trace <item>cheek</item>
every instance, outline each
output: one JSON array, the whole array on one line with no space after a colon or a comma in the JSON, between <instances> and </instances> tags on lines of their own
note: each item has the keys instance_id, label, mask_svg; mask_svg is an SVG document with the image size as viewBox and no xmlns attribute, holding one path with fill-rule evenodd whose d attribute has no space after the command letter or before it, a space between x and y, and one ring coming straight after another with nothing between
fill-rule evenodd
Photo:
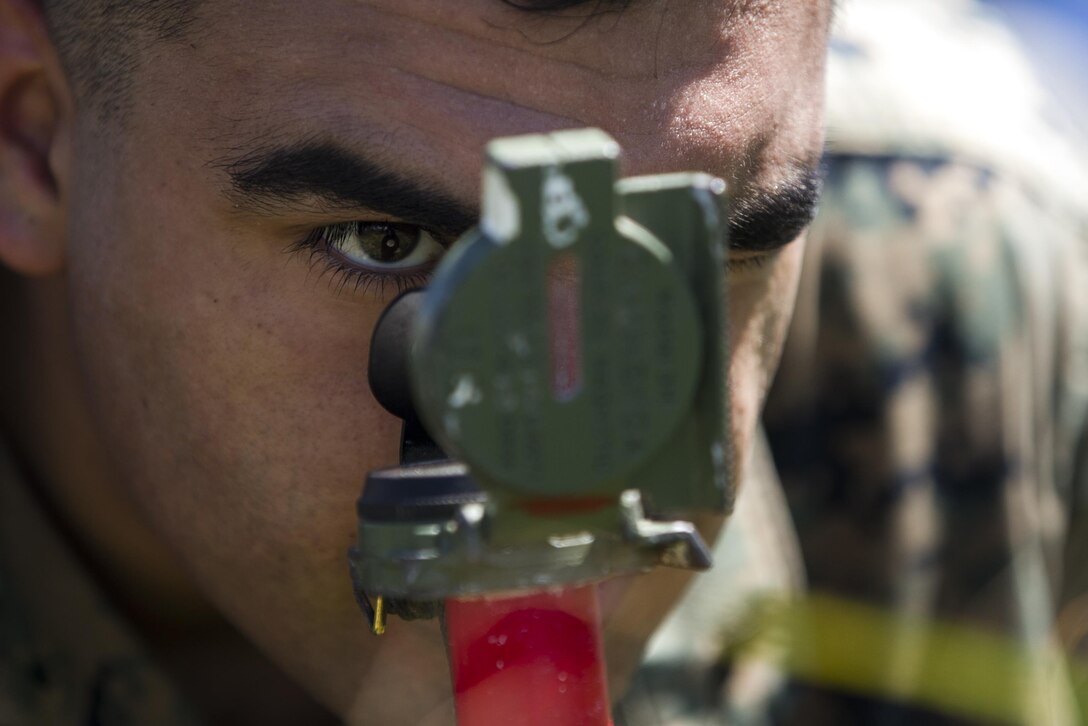
<instances>
[{"instance_id":1,"label":"cheek","mask_svg":"<svg viewBox=\"0 0 1088 726\"><path fill-rule=\"evenodd\" d=\"M303 643L286 661L342 662L354 656L338 653L336 631L358 631L361 620L349 588L345 555L356 530L354 507L366 471L396 463L400 424L372 401L366 378L369 335L382 306L379 301L337 296L309 273L305 260L290 260L280 243L209 234L216 221L177 209L167 193L138 203L121 188L114 204L76 215L75 227L84 230L72 259L73 314L80 356L104 446L117 463L121 478L160 536L176 551L200 586L235 623L270 650Z\"/></svg>"},{"instance_id":2,"label":"cheek","mask_svg":"<svg viewBox=\"0 0 1088 726\"><path fill-rule=\"evenodd\" d=\"M734 481L739 482L748 456L765 396L777 366L794 303L804 250L804 238L787 245L767 267L751 278L728 282L729 330L728 384L732 439L735 448L734 465Z\"/></svg>"},{"instance_id":3,"label":"cheek","mask_svg":"<svg viewBox=\"0 0 1088 726\"><path fill-rule=\"evenodd\" d=\"M306 268L276 260L238 254L231 240L187 236L181 224L173 227L172 239L155 238L137 222L116 232L99 263L101 275L78 283L77 320L109 434L124 450L123 462L142 499L164 498L163 507L187 506L215 514L215 503L230 502L229 515L278 521L282 535L302 535L291 529L291 518L311 518L317 503L348 490L347 511L368 464L385 465L395 458L395 423L372 402L365 377L369 333L380 305L337 304L320 284L306 283Z\"/></svg>"}]
</instances>

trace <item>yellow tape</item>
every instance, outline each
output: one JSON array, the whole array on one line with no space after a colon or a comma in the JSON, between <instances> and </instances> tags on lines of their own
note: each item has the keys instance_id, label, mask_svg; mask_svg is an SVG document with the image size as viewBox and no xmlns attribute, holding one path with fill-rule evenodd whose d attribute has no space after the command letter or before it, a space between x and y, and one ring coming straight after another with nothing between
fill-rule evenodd
<instances>
[{"instance_id":1,"label":"yellow tape","mask_svg":"<svg viewBox=\"0 0 1088 726\"><path fill-rule=\"evenodd\" d=\"M1073 713L1072 684L1088 684L1088 669L1067 663L1057 648L1048 645L1032 651L1016 640L966 627L895 615L876 607L824 595L814 595L802 600L772 603L762 607L759 634L741 658L772 659L791 674L805 680L851 691L921 705L940 711L994 721L1037 724L1064 723ZM1088 692L1078 694L1083 704Z\"/></svg>"}]
</instances>

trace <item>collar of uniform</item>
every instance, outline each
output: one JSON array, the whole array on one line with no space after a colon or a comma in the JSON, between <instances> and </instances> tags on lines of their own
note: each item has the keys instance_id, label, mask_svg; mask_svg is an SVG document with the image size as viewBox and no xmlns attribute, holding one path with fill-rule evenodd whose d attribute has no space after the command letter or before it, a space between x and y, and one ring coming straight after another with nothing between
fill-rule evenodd
<instances>
[{"instance_id":1,"label":"collar of uniform","mask_svg":"<svg viewBox=\"0 0 1088 726\"><path fill-rule=\"evenodd\" d=\"M197 723L164 676L149 659L132 632L115 611L48 516L29 483L22 476L4 442L0 440L0 723L90 724L100 726L127 724L161 724L168 726Z\"/></svg>"}]
</instances>

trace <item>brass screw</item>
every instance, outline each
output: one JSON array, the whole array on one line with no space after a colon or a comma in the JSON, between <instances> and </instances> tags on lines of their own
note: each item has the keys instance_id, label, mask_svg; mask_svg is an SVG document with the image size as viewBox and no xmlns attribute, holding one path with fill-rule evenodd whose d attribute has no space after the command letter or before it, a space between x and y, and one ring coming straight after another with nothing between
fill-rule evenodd
<instances>
[{"instance_id":1,"label":"brass screw","mask_svg":"<svg viewBox=\"0 0 1088 726\"><path fill-rule=\"evenodd\" d=\"M384 605L384 596L378 595L375 600L374 615L373 621L371 629L373 634L379 636L384 634L386 629Z\"/></svg>"}]
</instances>

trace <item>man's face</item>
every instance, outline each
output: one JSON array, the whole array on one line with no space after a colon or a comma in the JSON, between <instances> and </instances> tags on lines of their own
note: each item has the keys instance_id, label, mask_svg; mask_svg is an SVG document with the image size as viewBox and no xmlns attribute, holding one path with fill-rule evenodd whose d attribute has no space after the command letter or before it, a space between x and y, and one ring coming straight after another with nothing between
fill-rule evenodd
<instances>
[{"instance_id":1,"label":"man's face","mask_svg":"<svg viewBox=\"0 0 1088 726\"><path fill-rule=\"evenodd\" d=\"M397 463L400 425L371 398L365 374L370 334L380 311L399 287L420 285L440 248L423 239L409 257L411 227L398 227L400 248L381 259L382 228L353 222L423 224L440 244L450 241L476 213L483 145L493 137L587 126L607 130L624 148L624 175L700 169L724 177L741 198L788 187L820 155L823 52L830 3L809 0L642 2L595 20L529 15L492 0L268 0L264 2L206 1L185 42L160 42L145 57L134 75L124 124L79 118L73 137L68 271L80 358L105 446L121 466L120 478L211 600L260 647L339 714L376 723L422 723L449 715L445 657L436 624L395 622L383 639L370 636L351 596L344 555L355 534L354 504L366 471ZM746 452L791 304L802 244L796 240L775 253L734 254L728 276L731 335L729 369L734 446ZM677 580L649 575L607 601L606 623L613 657L633 662L638 647L674 597Z\"/></svg>"}]
</instances>

